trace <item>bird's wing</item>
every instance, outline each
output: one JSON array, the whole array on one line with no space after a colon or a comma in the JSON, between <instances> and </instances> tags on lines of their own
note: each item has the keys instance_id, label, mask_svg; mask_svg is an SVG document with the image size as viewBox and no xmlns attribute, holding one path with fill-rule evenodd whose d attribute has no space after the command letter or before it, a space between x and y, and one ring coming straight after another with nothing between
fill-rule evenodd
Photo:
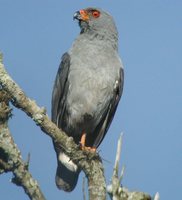
<instances>
[{"instance_id":1,"label":"bird's wing","mask_svg":"<svg viewBox=\"0 0 182 200\"><path fill-rule=\"evenodd\" d=\"M70 56L68 53L64 53L66 54L63 54L61 62L59 66L55 81L53 89L52 98L52 111L51 109L52 115L52 120L59 128L61 127L60 124L62 120L62 117L64 113L65 107L65 102L68 90L68 77L70 65ZM58 155L60 151L60 148L54 142L54 147L57 154Z\"/></svg>"},{"instance_id":2,"label":"bird's wing","mask_svg":"<svg viewBox=\"0 0 182 200\"><path fill-rule=\"evenodd\" d=\"M57 73L53 89L52 98L52 120L59 128L59 122L62 117L63 113L64 113L65 101L67 95L68 87L68 81L67 81L70 65L70 57L68 53L65 53L62 57L62 59Z\"/></svg>"},{"instance_id":3,"label":"bird's wing","mask_svg":"<svg viewBox=\"0 0 182 200\"><path fill-rule=\"evenodd\" d=\"M52 120L59 128L60 126L60 122L61 122L65 107L65 102L67 95L69 83L68 82L68 77L70 65L70 57L68 53L65 53L62 57L62 58L56 77L53 89L52 98ZM72 191L75 187L77 183L79 172L80 174L80 169L73 163L67 155L65 155L61 148L53 141L54 147L57 154L57 160L58 164L56 174L56 179L55 177L57 187L64 190L65 191Z\"/></svg>"},{"instance_id":4,"label":"bird's wing","mask_svg":"<svg viewBox=\"0 0 182 200\"><path fill-rule=\"evenodd\" d=\"M104 109L101 121L100 121L95 130L94 135L96 135L92 137L96 138L94 140L94 147L98 147L104 138L107 131L111 123L115 113L117 107L122 94L123 89L124 77L124 72L122 68L120 70L120 76L118 80L116 81L116 85L115 85L113 97L108 105Z\"/></svg>"}]
</instances>

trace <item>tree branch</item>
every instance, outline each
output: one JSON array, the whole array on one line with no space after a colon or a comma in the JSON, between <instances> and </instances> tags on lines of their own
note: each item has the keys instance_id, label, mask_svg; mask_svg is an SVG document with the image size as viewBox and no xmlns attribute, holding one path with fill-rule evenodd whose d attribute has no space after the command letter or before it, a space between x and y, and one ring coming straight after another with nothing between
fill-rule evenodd
<instances>
[{"instance_id":1,"label":"tree branch","mask_svg":"<svg viewBox=\"0 0 182 200\"><path fill-rule=\"evenodd\" d=\"M119 165L121 152L122 142L122 136L119 137L116 155L115 163L113 171L112 181L110 185L107 186L107 191L111 199L112 200L150 200L152 199L150 195L142 192L135 192L137 191L132 192L130 191L126 188L122 187L121 182L123 176L124 170L124 168L122 169L120 177L118 174L119 170Z\"/></svg>"},{"instance_id":2,"label":"tree branch","mask_svg":"<svg viewBox=\"0 0 182 200\"><path fill-rule=\"evenodd\" d=\"M33 179L31 175L28 171L26 163L23 162L20 152L13 140L13 139L8 128L8 120L10 115L11 117L11 110L9 107L9 95L7 95L1 88L0 91L0 171L1 173L6 172L12 171L14 175L12 182L19 186L22 186L24 190L29 197L34 200L45 200L45 199L39 187L37 182Z\"/></svg>"},{"instance_id":3,"label":"tree branch","mask_svg":"<svg viewBox=\"0 0 182 200\"><path fill-rule=\"evenodd\" d=\"M106 187L102 162L98 154L93 153L80 150L79 146L74 143L73 138L69 137L62 131L50 120L46 114L45 108L41 108L37 106L35 102L26 96L25 94L21 89L12 79L8 74L5 69L2 63L0 63L0 84L3 88L11 97L11 101L14 106L22 110L30 117L31 117L42 130L45 133L51 137L65 152L85 173L87 177L88 181L89 191L89 198L92 200L98 199L101 200L106 200Z\"/></svg>"}]
</instances>

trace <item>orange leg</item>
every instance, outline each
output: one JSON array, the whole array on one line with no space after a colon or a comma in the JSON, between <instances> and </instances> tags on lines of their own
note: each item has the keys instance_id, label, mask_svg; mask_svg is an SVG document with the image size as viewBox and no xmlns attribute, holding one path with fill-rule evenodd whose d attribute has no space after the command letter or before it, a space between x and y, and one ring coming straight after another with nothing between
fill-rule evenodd
<instances>
[{"instance_id":1,"label":"orange leg","mask_svg":"<svg viewBox=\"0 0 182 200\"><path fill-rule=\"evenodd\" d=\"M86 133L82 133L84 134L82 135L80 143L82 147L85 147L86 135Z\"/></svg>"},{"instance_id":2,"label":"orange leg","mask_svg":"<svg viewBox=\"0 0 182 200\"><path fill-rule=\"evenodd\" d=\"M85 145L86 137L86 133L83 133L80 141L82 151L83 150L85 150L90 151L95 153L96 151L96 147L86 147Z\"/></svg>"}]
</instances>

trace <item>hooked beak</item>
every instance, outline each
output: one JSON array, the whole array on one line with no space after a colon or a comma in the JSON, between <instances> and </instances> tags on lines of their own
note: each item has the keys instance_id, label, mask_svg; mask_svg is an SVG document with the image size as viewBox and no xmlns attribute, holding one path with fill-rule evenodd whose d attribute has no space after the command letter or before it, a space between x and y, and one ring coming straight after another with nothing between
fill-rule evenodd
<instances>
[{"instance_id":1,"label":"hooked beak","mask_svg":"<svg viewBox=\"0 0 182 200\"><path fill-rule=\"evenodd\" d=\"M81 20L81 16L79 11L78 11L76 12L75 12L73 16L73 20L78 19L76 20Z\"/></svg>"},{"instance_id":2,"label":"hooked beak","mask_svg":"<svg viewBox=\"0 0 182 200\"><path fill-rule=\"evenodd\" d=\"M73 16L74 21L76 19L80 21L88 21L89 20L89 16L87 12L85 10L82 10L75 12Z\"/></svg>"}]
</instances>

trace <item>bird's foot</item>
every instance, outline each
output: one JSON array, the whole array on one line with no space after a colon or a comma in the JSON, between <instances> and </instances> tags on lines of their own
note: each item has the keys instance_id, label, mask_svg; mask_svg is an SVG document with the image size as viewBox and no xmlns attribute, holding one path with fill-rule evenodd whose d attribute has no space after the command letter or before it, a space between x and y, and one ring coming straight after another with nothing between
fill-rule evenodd
<instances>
[{"instance_id":1,"label":"bird's foot","mask_svg":"<svg viewBox=\"0 0 182 200\"><path fill-rule=\"evenodd\" d=\"M89 147L85 146L86 137L86 133L83 133L82 138L81 136L80 146L81 144L81 149L85 151L89 151L93 153L97 152L96 151L96 147Z\"/></svg>"},{"instance_id":2,"label":"bird's foot","mask_svg":"<svg viewBox=\"0 0 182 200\"><path fill-rule=\"evenodd\" d=\"M89 152L95 153L96 152L96 148L94 147L81 146L81 149L87 151L91 151Z\"/></svg>"}]
</instances>

